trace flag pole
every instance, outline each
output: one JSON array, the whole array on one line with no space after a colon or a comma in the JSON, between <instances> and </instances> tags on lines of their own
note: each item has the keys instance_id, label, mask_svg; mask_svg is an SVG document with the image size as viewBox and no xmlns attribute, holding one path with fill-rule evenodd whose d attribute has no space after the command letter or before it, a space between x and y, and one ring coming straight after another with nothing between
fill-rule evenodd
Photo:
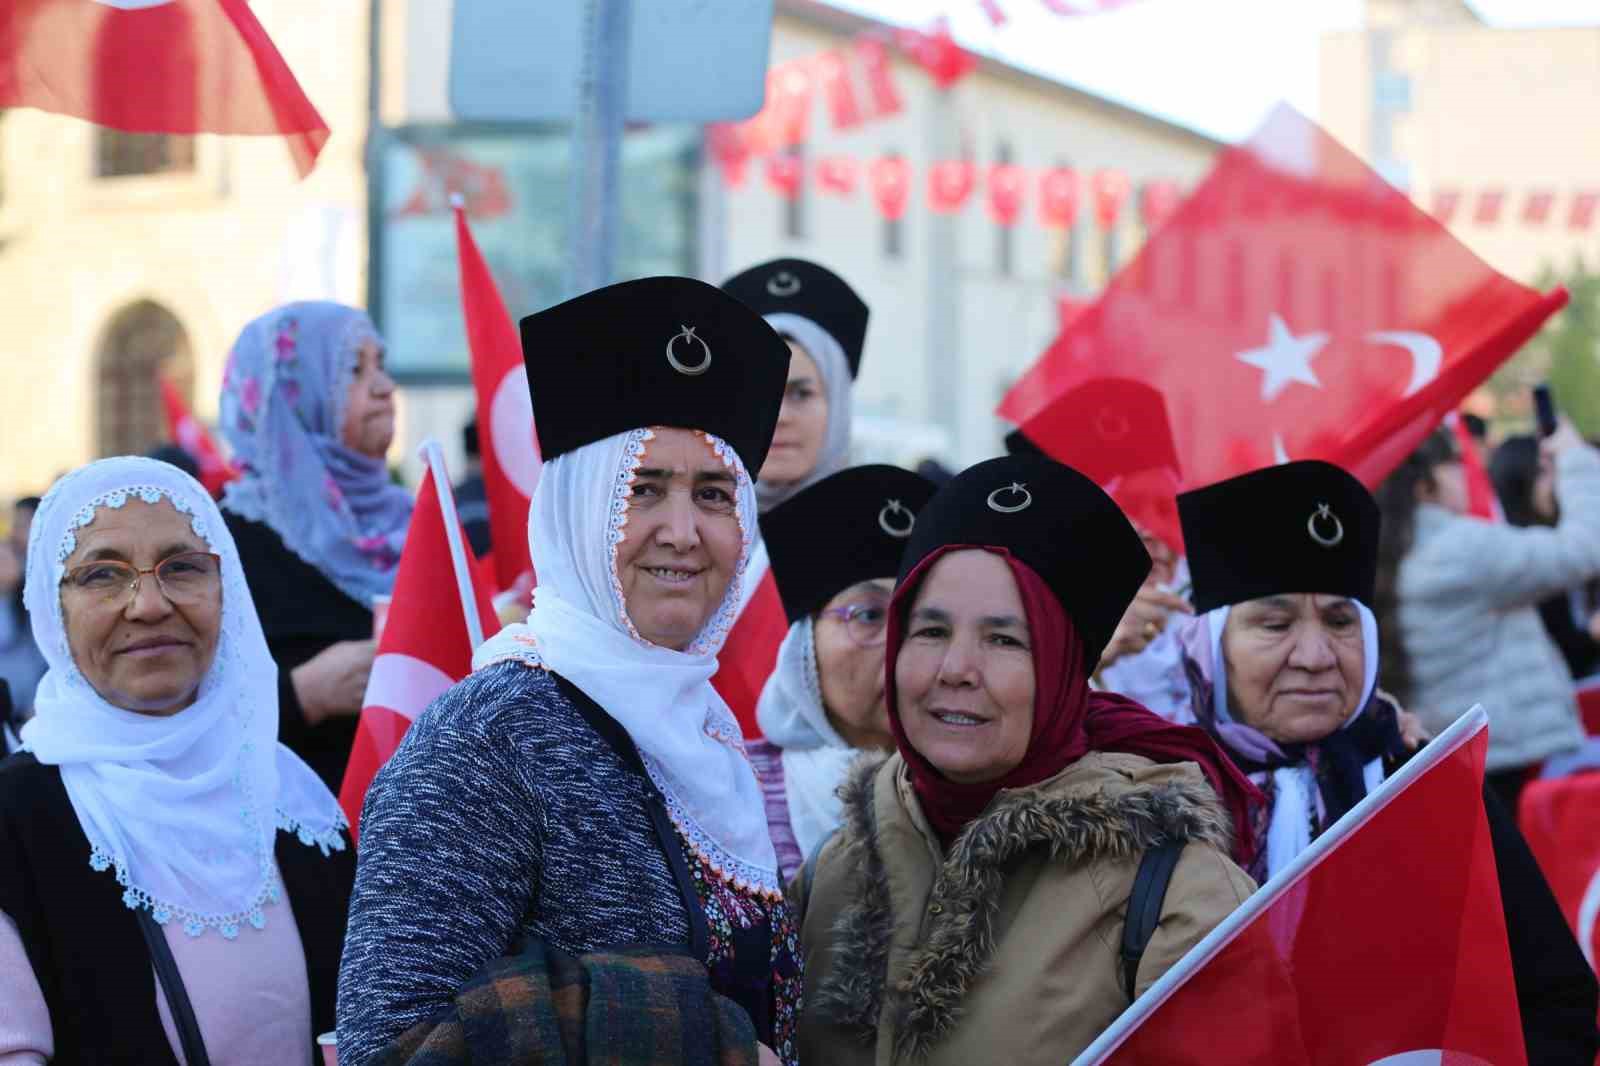
<instances>
[{"instance_id":1,"label":"flag pole","mask_svg":"<svg viewBox=\"0 0 1600 1066\"><path fill-rule=\"evenodd\" d=\"M427 438L420 447L418 452L428 466L439 502L462 608L470 641L475 652L484 640L482 623L478 613L472 576L441 445L435 439Z\"/></svg>"},{"instance_id":2,"label":"flag pole","mask_svg":"<svg viewBox=\"0 0 1600 1066\"><path fill-rule=\"evenodd\" d=\"M1072 1061L1071 1066L1099 1066L1190 977L1207 964L1238 931L1281 898L1289 888L1365 822L1431 768L1452 754L1488 724L1482 704L1475 704L1342 817L1210 931L1112 1022L1090 1046Z\"/></svg>"}]
</instances>

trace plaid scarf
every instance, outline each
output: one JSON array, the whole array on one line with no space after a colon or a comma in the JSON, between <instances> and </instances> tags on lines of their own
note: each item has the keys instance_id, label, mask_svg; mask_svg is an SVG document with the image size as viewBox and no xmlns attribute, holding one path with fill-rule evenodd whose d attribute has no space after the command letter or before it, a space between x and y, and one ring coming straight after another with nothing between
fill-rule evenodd
<instances>
[{"instance_id":1,"label":"plaid scarf","mask_svg":"<svg viewBox=\"0 0 1600 1066\"><path fill-rule=\"evenodd\" d=\"M465 984L450 1007L401 1034L374 1060L375 1066L464 1066L475 1063L552 1066L640 1066L664 1062L709 1066L755 1066L756 1037L751 1021L739 1006L712 991L704 965L685 955L653 954L646 949L625 949L573 957L535 940L519 955L493 961Z\"/></svg>"}]
</instances>

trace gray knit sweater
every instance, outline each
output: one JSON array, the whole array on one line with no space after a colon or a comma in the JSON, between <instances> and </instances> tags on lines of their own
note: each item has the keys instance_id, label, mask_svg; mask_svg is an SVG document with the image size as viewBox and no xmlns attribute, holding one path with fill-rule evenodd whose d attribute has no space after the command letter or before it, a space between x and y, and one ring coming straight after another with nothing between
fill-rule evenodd
<instances>
[{"instance_id":1,"label":"gray knit sweater","mask_svg":"<svg viewBox=\"0 0 1600 1066\"><path fill-rule=\"evenodd\" d=\"M395 755L374 780L363 807L357 874L339 980L338 1031L340 1066L362 1066L391 1039L446 1005L473 973L510 950L523 934L537 936L569 954L628 944L687 945L690 929L681 896L645 813L645 784L589 726L547 673L504 662L479 671L437 699L415 722Z\"/></svg>"},{"instance_id":2,"label":"gray knit sweater","mask_svg":"<svg viewBox=\"0 0 1600 1066\"><path fill-rule=\"evenodd\" d=\"M1537 615L1537 605L1544 599L1600 576L1600 451L1576 446L1562 453L1556 468L1556 489L1563 517L1556 528L1518 528L1457 515L1427 504L1417 511L1415 542L1399 568L1399 625L1410 661L1413 710L1436 732L1478 702L1483 704L1491 724L1487 767L1491 772L1526 766L1581 745L1583 738L1571 675Z\"/></svg>"}]
</instances>

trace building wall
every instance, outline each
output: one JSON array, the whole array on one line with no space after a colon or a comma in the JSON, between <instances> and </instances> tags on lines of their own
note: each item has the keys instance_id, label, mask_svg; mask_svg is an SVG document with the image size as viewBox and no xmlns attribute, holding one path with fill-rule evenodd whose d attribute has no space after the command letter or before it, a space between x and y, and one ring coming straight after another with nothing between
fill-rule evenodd
<instances>
[{"instance_id":1,"label":"building wall","mask_svg":"<svg viewBox=\"0 0 1600 1066\"><path fill-rule=\"evenodd\" d=\"M119 311L147 300L177 317L193 361L194 406L205 419L214 418L223 367L230 345L245 321L286 299L321 296L360 304L365 294L366 184L362 155L367 123L367 5L313 0L257 0L251 6L333 131L313 174L299 182L285 144L276 139L198 137L195 170L186 174L99 179L93 176L95 128L75 119L28 110L10 110L0 120L0 449L0 498L42 490L61 471L96 457L95 386L108 327Z\"/></svg>"},{"instance_id":2,"label":"building wall","mask_svg":"<svg viewBox=\"0 0 1600 1066\"><path fill-rule=\"evenodd\" d=\"M1566 266L1575 253L1600 254L1600 226L1586 232L1569 230L1565 215L1575 188L1600 188L1600 137L1594 136L1588 111L1577 102L1600 100L1600 28L1493 29L1463 21L1439 22L1397 17L1374 30L1328 34L1321 48L1321 115L1326 128L1382 171L1385 157L1409 177L1409 191L1427 209L1437 190L1458 190L1465 194L1451 224L1453 232L1499 271L1530 282L1547 262ZM1520 217L1526 193L1545 188L1557 195L1550 219L1541 226L1525 225ZM1480 225L1471 218L1477 192L1499 187L1510 193L1497 223Z\"/></svg>"}]
</instances>

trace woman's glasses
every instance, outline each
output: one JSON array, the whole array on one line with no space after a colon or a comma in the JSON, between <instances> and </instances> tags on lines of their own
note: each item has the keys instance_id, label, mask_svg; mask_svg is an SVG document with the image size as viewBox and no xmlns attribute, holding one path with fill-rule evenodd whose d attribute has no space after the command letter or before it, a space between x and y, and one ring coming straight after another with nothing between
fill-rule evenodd
<instances>
[{"instance_id":1,"label":"woman's glasses","mask_svg":"<svg viewBox=\"0 0 1600 1066\"><path fill-rule=\"evenodd\" d=\"M89 598L105 601L113 600L128 592L130 599L137 597L139 585L144 575L153 574L164 597L174 604L194 602L215 592L220 582L220 557L213 552L185 552L170 556L149 568L138 568L124 561L104 560L81 564L66 572L61 584Z\"/></svg>"},{"instance_id":2,"label":"woman's glasses","mask_svg":"<svg viewBox=\"0 0 1600 1066\"><path fill-rule=\"evenodd\" d=\"M888 609L886 604L861 604L857 603L822 610L821 615L835 618L843 623L851 639L860 647L875 647L885 643Z\"/></svg>"}]
</instances>

